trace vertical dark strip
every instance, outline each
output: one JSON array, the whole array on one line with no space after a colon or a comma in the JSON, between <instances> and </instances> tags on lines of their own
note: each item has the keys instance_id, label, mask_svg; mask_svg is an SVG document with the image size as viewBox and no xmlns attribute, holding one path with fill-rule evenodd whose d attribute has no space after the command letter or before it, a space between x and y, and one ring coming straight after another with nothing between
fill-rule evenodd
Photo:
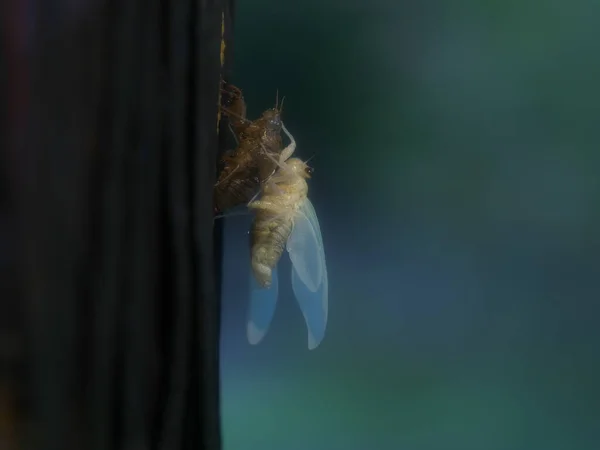
<instances>
[{"instance_id":1,"label":"vertical dark strip","mask_svg":"<svg viewBox=\"0 0 600 450\"><path fill-rule=\"evenodd\" d=\"M196 0L190 0L190 19L187 38L189 43L188 56L190 63L188 70L190 74L186 123L186 134L189 145L186 151L187 170L188 174L186 188L190 204L190 212L187 218L190 232L189 251L191 264L190 269L192 283L190 287L193 293L191 307L189 311L192 327L189 338L191 343L189 358L189 374L191 378L187 395L187 400L183 425L184 444L182 448L186 450L195 450L194 444L202 442L203 447L206 443L205 436L198 424L201 408L197 398L201 388L202 381L199 359L199 347L197 329L203 325L197 323L197 312L200 303L215 300L204 297L199 297L196 286L197 260L193 245L195 224L194 215L196 203L195 195L193 188L196 175L193 162L197 151L197 145L195 137L195 132L199 125L204 129L207 124L198 121L197 111L198 107L195 97L197 86L197 74L195 64L195 59L198 47L201 47L205 43L196 41L194 30L197 25L196 18L197 4Z\"/></svg>"},{"instance_id":2,"label":"vertical dark strip","mask_svg":"<svg viewBox=\"0 0 600 450\"><path fill-rule=\"evenodd\" d=\"M0 359L0 446L9 450L16 450L18 446L16 431L17 427L17 412L15 408L17 396L16 370L15 344L22 339L18 326L20 317L19 304L15 282L14 224L11 212L12 206L8 186L8 174L7 165L9 160L7 150L11 142L11 130L8 125L9 115L9 101L0 101L0 300ZM9 99L13 85L9 85L7 57L10 52L15 53L15 34L9 31L9 22L14 22L17 16L13 13L11 2L6 2L0 6L0 99Z\"/></svg>"},{"instance_id":3,"label":"vertical dark strip","mask_svg":"<svg viewBox=\"0 0 600 450\"><path fill-rule=\"evenodd\" d=\"M198 264L196 274L196 284L199 298L206 299L199 303L198 318L200 369L202 380L199 395L200 413L201 421L198 425L206 439L206 448L221 448L220 419L220 395L219 348L220 326L220 304L217 298L217 284L215 267L215 256L213 243L212 196L206 196L207 191L211 193L216 180L216 172L218 140L216 124L221 73L220 67L221 29L223 9L223 1L197 0L194 40L202 43L193 59L195 66L195 99L198 117L196 122L204 125L195 132L194 189L194 249ZM207 67L214 68L219 67L219 70L206 70Z\"/></svg>"},{"instance_id":4,"label":"vertical dark strip","mask_svg":"<svg viewBox=\"0 0 600 450\"><path fill-rule=\"evenodd\" d=\"M28 337L28 368L31 376L30 409L31 417L26 435L29 444L41 449L63 449L73 444L77 429L70 425L74 419L75 394L79 389L77 323L80 291L79 276L86 245L86 182L88 150L84 145L95 99L87 96L92 72L85 51L94 44L91 28L57 30L53 20L64 4L39 1L37 5L37 18L31 53L31 107L24 145L19 147L21 162L16 182L19 228L23 238L23 285L25 290Z\"/></svg>"},{"instance_id":5,"label":"vertical dark strip","mask_svg":"<svg viewBox=\"0 0 600 450\"><path fill-rule=\"evenodd\" d=\"M64 216L51 219L54 205L61 200L68 178L69 167L65 167L65 177L55 183L52 175L53 167L49 155L40 149L42 141L50 151L56 151L55 157L63 159L67 149L66 137L56 132L56 123L42 103L53 102L45 88L45 83L54 83L57 89L62 84L60 69L49 67L44 57L51 46L40 38L48 34L47 5L40 5L36 33L32 49L35 56L31 61L32 114L35 125L29 124L26 134L30 137L25 145L27 155L26 180L21 186L19 201L21 224L24 233L27 285L27 314L28 326L31 331L28 349L32 378L30 436L29 444L39 448L58 450L58 438L67 439L68 427L65 419L68 415L68 388L67 379L72 357L71 346L71 326L69 314L73 311L73 294L65 281L70 264L68 252L57 252L68 243L60 229L68 225L64 221ZM63 55L55 55L58 64L64 63ZM65 113L65 108L57 105L55 110ZM45 218L46 222L42 230L39 222ZM59 354L53 349L58 347L64 350ZM60 324L59 330L50 324ZM41 79L42 72L47 79Z\"/></svg>"},{"instance_id":6,"label":"vertical dark strip","mask_svg":"<svg viewBox=\"0 0 600 450\"><path fill-rule=\"evenodd\" d=\"M182 448L184 433L184 424L190 378L190 357L193 319L192 308L195 300L193 283L190 231L189 221L191 204L188 188L190 171L190 165L187 156L192 144L188 138L189 117L188 110L191 99L189 94L190 72L190 49L191 0L183 0L169 3L169 37L168 70L169 68L168 89L169 95L167 151L168 196L170 223L171 258L173 266L174 280L171 300L175 310L172 328L174 336L171 353L172 359L169 378L169 394L166 405L164 431L160 447L166 450Z\"/></svg>"},{"instance_id":7,"label":"vertical dark strip","mask_svg":"<svg viewBox=\"0 0 600 450\"><path fill-rule=\"evenodd\" d=\"M127 256L130 275L123 300L125 305L123 401L123 449L149 449L151 444L150 420L157 397L156 393L157 346L156 313L160 290L160 273L158 269L160 247L159 224L160 197L159 193L160 171L162 98L160 91L160 6L158 0L147 0L140 5L136 19L141 23L131 27L129 32L139 35L135 70L132 76L137 80L136 99L132 109L137 120L132 131L137 138L132 144L132 152L128 172L131 183L128 208L133 214L126 240L129 252Z\"/></svg>"},{"instance_id":8,"label":"vertical dark strip","mask_svg":"<svg viewBox=\"0 0 600 450\"><path fill-rule=\"evenodd\" d=\"M125 178L125 156L130 150L127 138L131 104L135 86L132 64L135 59L136 40L131 37L131 27L136 21L136 1L120 2L110 2L110 13L105 23L109 49L107 103L100 129L107 132L98 136L100 143L97 150L106 156L102 162L106 165L99 181L102 187L101 212L100 259L93 291L94 330L90 413L92 428L90 447L100 450L117 448L118 437L116 425L119 421L120 405L117 401L117 357L121 291L127 268L123 263L125 208L123 193Z\"/></svg>"},{"instance_id":9,"label":"vertical dark strip","mask_svg":"<svg viewBox=\"0 0 600 450\"><path fill-rule=\"evenodd\" d=\"M8 83L12 81L9 73L10 68L14 71L14 57L11 65L9 63L9 54L14 51L14 47L9 44L15 37L10 31L9 24L15 20L15 15L13 11L12 0L6 0L0 7L0 98L5 100L0 102L0 174L1 182L8 182L8 167L9 161L8 154L11 145L12 137L9 133L9 112L11 107L10 94L12 85Z\"/></svg>"},{"instance_id":10,"label":"vertical dark strip","mask_svg":"<svg viewBox=\"0 0 600 450\"><path fill-rule=\"evenodd\" d=\"M48 2L38 0L31 58L32 92L26 142L15 150L10 179L18 206L18 222L23 239L21 277L26 299L31 418L25 433L25 448L61 450L80 448L103 450L161 448L170 449L218 450L220 446L218 343L220 321L214 263L220 257L213 245L212 200L218 144L216 126L219 80L222 1L93 0L75 10L67 0Z\"/></svg>"},{"instance_id":11,"label":"vertical dark strip","mask_svg":"<svg viewBox=\"0 0 600 450\"><path fill-rule=\"evenodd\" d=\"M158 57L160 90L161 99L160 122L161 131L159 141L159 190L156 197L159 202L159 233L158 237L160 244L157 269L160 281L158 288L156 331L158 357L157 360L156 401L153 412L151 436L153 449L163 448L164 435L171 432L165 430L168 421L167 412L167 405L170 400L171 374L171 366L173 359L173 347L176 303L173 298L173 281L175 269L171 263L172 253L172 237L173 233L171 224L169 199L171 194L168 183L170 154L169 149L170 127L170 73L169 69L170 31L170 4L163 0L159 0L158 32L160 37L156 55Z\"/></svg>"}]
</instances>

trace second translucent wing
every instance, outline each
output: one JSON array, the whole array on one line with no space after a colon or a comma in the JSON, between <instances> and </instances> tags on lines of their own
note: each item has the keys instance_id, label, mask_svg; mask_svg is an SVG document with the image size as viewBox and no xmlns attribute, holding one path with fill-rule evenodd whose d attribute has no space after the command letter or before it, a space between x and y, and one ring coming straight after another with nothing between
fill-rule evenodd
<instances>
[{"instance_id":1,"label":"second translucent wing","mask_svg":"<svg viewBox=\"0 0 600 450\"><path fill-rule=\"evenodd\" d=\"M322 243L319 228L316 228L307 213L315 212L311 205L309 210L306 205L311 203L306 199L295 218L292 232L287 242L287 248L294 267L300 278L310 291L316 292L322 281L323 268L322 249Z\"/></svg>"},{"instance_id":2,"label":"second translucent wing","mask_svg":"<svg viewBox=\"0 0 600 450\"><path fill-rule=\"evenodd\" d=\"M261 288L252 274L250 276L250 300L247 327L247 337L250 344L255 345L259 343L267 333L275 311L278 297L278 274L276 266L272 272L272 283L269 289Z\"/></svg>"},{"instance_id":3,"label":"second translucent wing","mask_svg":"<svg viewBox=\"0 0 600 450\"><path fill-rule=\"evenodd\" d=\"M328 315L328 280L323 243L320 228L316 214L310 200L306 199L302 206L294 224L294 228L290 237L287 247L292 263L292 288L306 322L308 331L308 346L310 350L317 347L323 338L325 333Z\"/></svg>"}]
</instances>

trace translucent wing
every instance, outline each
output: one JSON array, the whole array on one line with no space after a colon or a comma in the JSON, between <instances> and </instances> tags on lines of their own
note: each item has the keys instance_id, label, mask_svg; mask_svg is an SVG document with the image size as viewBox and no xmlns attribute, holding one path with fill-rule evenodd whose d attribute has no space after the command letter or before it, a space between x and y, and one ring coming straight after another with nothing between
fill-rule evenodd
<instances>
[{"instance_id":1,"label":"translucent wing","mask_svg":"<svg viewBox=\"0 0 600 450\"><path fill-rule=\"evenodd\" d=\"M294 228L288 242L287 247L292 263L292 288L306 322L308 331L308 346L310 350L317 347L323 338L325 333L328 315L328 280L323 243L320 228L316 214L310 200L306 199L294 223Z\"/></svg>"},{"instance_id":2,"label":"translucent wing","mask_svg":"<svg viewBox=\"0 0 600 450\"><path fill-rule=\"evenodd\" d=\"M310 291L316 292L322 281L323 267L321 255L321 250L322 246L320 238L320 233L306 213L311 212L305 205L311 201L306 199L294 221L294 226L291 234L287 242L287 248L295 270L302 281Z\"/></svg>"},{"instance_id":3,"label":"translucent wing","mask_svg":"<svg viewBox=\"0 0 600 450\"><path fill-rule=\"evenodd\" d=\"M260 287L251 272L250 277L250 301L247 328L247 337L250 344L255 345L259 343L267 333L275 311L278 295L278 274L276 266L272 272L272 282L271 287L267 289Z\"/></svg>"}]
</instances>

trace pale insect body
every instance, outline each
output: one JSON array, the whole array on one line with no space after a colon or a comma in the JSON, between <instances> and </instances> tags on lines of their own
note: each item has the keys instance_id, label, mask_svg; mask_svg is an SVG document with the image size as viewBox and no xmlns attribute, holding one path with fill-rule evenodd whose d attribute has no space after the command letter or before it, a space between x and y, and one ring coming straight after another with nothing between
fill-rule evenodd
<instances>
[{"instance_id":1,"label":"pale insect body","mask_svg":"<svg viewBox=\"0 0 600 450\"><path fill-rule=\"evenodd\" d=\"M260 199L249 203L248 207L256 213L251 231L251 259L252 271L250 304L247 331L248 340L252 344L257 344L262 340L267 332L274 313L278 295L278 281L277 266L285 247L292 263L292 287L306 323L308 331L308 349L315 349L324 337L328 313L328 281L322 237L316 213L307 195L308 189L307 181L313 170L298 158L290 158L284 151L277 163L279 168L263 186ZM293 138L283 126L284 131L295 144Z\"/></svg>"}]
</instances>

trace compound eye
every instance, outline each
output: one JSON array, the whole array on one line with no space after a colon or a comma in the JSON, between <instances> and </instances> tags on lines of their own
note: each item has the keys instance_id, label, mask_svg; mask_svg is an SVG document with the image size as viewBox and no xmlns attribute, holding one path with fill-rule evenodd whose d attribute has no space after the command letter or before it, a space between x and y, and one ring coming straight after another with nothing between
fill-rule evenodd
<instances>
[{"instance_id":1,"label":"compound eye","mask_svg":"<svg viewBox=\"0 0 600 450\"><path fill-rule=\"evenodd\" d=\"M309 167L307 166L305 170L305 171L308 175L312 175L314 171L315 170L311 167Z\"/></svg>"}]
</instances>

